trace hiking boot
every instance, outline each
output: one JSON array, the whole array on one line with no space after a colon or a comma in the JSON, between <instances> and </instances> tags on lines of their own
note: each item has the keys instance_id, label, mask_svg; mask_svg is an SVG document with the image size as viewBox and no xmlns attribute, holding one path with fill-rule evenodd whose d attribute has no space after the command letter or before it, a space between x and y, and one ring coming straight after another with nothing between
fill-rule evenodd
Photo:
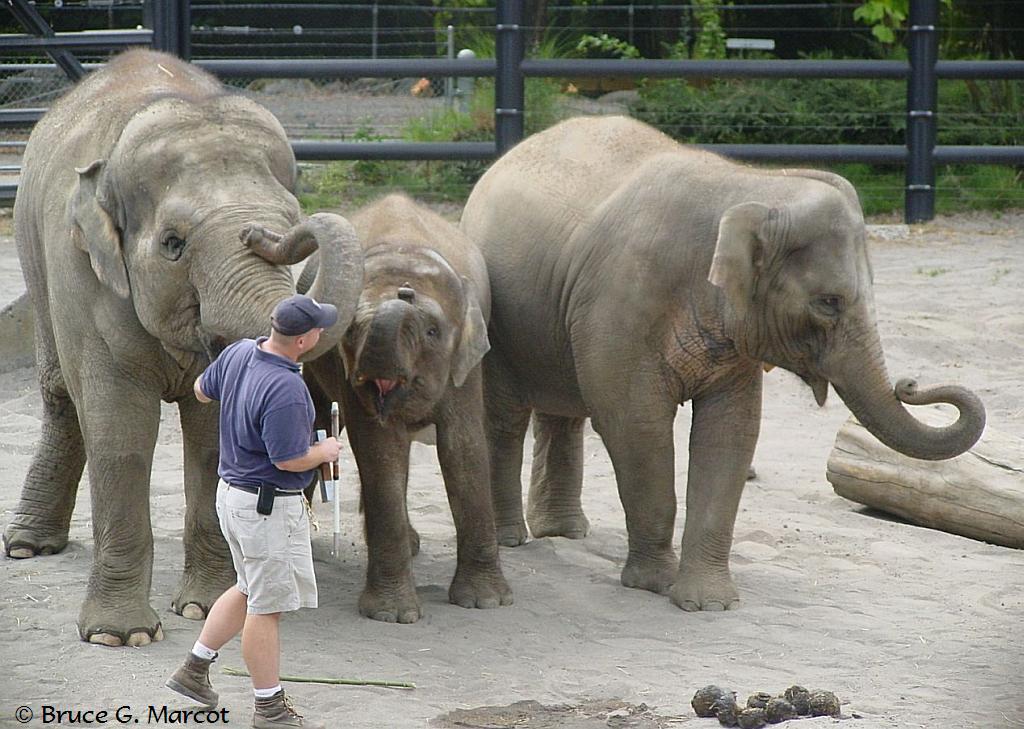
<instances>
[{"instance_id":1,"label":"hiking boot","mask_svg":"<svg viewBox=\"0 0 1024 729\"><path fill-rule=\"evenodd\" d=\"M253 729L274 729L291 728L314 729L325 729L325 725L313 723L306 720L293 708L283 689L271 697L263 699L256 698L252 725Z\"/></svg>"},{"instance_id":2,"label":"hiking boot","mask_svg":"<svg viewBox=\"0 0 1024 729\"><path fill-rule=\"evenodd\" d=\"M166 682L167 687L212 709L216 707L219 699L218 693L213 689L209 679L209 669L214 659L207 660L198 657L190 652L184 663Z\"/></svg>"}]
</instances>

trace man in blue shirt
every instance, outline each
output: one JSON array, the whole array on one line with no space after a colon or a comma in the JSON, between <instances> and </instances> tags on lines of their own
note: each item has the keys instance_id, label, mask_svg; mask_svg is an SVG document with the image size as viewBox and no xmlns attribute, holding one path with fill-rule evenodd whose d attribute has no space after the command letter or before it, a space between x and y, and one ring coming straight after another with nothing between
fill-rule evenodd
<instances>
[{"instance_id":1,"label":"man in blue shirt","mask_svg":"<svg viewBox=\"0 0 1024 729\"><path fill-rule=\"evenodd\" d=\"M311 445L314 411L309 393L300 373L298 359L316 345L323 330L337 322L337 310L300 294L281 301L271 315L271 336L239 341L226 348L195 382L194 393L201 402L220 401L220 454L217 508L221 529L229 545L238 581L213 604L199 638L185 662L166 683L171 689L213 708L219 699L209 682L209 667L218 650L241 630L243 657L251 675L255 694L254 728L267 729L282 727L318 727L305 721L288 703L279 682L279 619L282 612L317 606L317 591L311 553L307 507L302 493L319 465L337 460L340 445L334 437Z\"/></svg>"}]
</instances>

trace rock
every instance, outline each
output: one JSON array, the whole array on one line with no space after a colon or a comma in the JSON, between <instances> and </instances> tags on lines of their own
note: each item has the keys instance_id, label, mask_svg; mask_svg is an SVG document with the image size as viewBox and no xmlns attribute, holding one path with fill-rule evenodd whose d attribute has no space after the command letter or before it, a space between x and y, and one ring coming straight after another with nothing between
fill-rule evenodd
<instances>
[{"instance_id":1,"label":"rock","mask_svg":"<svg viewBox=\"0 0 1024 729\"><path fill-rule=\"evenodd\" d=\"M809 702L810 714L813 716L829 716L838 717L840 714L840 703L837 697L833 692L822 690L816 690L809 693Z\"/></svg>"},{"instance_id":2,"label":"rock","mask_svg":"<svg viewBox=\"0 0 1024 729\"><path fill-rule=\"evenodd\" d=\"M771 694L764 692L757 692L748 697L746 704L747 708L755 708L764 709L768 703L772 698Z\"/></svg>"},{"instance_id":3,"label":"rock","mask_svg":"<svg viewBox=\"0 0 1024 729\"><path fill-rule=\"evenodd\" d=\"M776 697L767 702L765 709L766 719L769 723L778 723L797 718L799 714L791 702L784 698Z\"/></svg>"},{"instance_id":4,"label":"rock","mask_svg":"<svg viewBox=\"0 0 1024 729\"><path fill-rule=\"evenodd\" d=\"M766 713L764 709L760 708L746 708L738 714L738 726L742 729L759 729L765 726L766 722Z\"/></svg>"},{"instance_id":5,"label":"rock","mask_svg":"<svg viewBox=\"0 0 1024 729\"><path fill-rule=\"evenodd\" d=\"M708 718L716 716L714 705L717 700L729 694L727 690L715 685L709 685L697 691L691 701L691 705L698 717Z\"/></svg>"},{"instance_id":6,"label":"rock","mask_svg":"<svg viewBox=\"0 0 1024 729\"><path fill-rule=\"evenodd\" d=\"M722 726L733 727L738 725L738 720L739 708L736 702L734 693L730 692L716 700L713 706L715 714Z\"/></svg>"},{"instance_id":7,"label":"rock","mask_svg":"<svg viewBox=\"0 0 1024 729\"><path fill-rule=\"evenodd\" d=\"M804 716L810 714L809 700L810 692L805 688L799 685L795 685L785 689L784 697L793 707L796 711L798 715Z\"/></svg>"}]
</instances>

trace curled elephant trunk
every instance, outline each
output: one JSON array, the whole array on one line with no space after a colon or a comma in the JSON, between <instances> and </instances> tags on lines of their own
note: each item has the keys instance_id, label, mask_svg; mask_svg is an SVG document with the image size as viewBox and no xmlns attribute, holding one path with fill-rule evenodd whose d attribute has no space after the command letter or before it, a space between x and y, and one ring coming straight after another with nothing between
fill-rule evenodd
<instances>
[{"instance_id":1,"label":"curled elephant trunk","mask_svg":"<svg viewBox=\"0 0 1024 729\"><path fill-rule=\"evenodd\" d=\"M840 387L835 388L853 413L870 432L884 444L907 456L924 460L942 460L955 457L965 452L977 442L984 429L986 418L984 405L974 393L962 387L954 385L942 385L920 390L913 379L901 379L890 392L874 398L864 399L846 392ZM903 404L925 405L945 402L958 408L959 416L955 422L945 427L933 427L923 424L907 412Z\"/></svg>"},{"instance_id":2,"label":"curled elephant trunk","mask_svg":"<svg viewBox=\"0 0 1024 729\"><path fill-rule=\"evenodd\" d=\"M246 246L266 260L276 265L294 265L318 251L319 264L315 278L306 293L317 301L334 305L338 310L338 322L324 333L316 347L305 355L304 359L314 359L338 344L352 320L362 288L363 272L363 254L355 230L345 218L332 213L318 213L309 217L284 234L278 234L254 225L247 225L240 235Z\"/></svg>"},{"instance_id":3,"label":"curled elephant trunk","mask_svg":"<svg viewBox=\"0 0 1024 729\"><path fill-rule=\"evenodd\" d=\"M943 460L958 456L974 445L981 436L986 420L985 408L980 399L970 391L957 385L943 385L920 390L914 380L902 379L891 387L877 335L868 336L863 357L844 357L837 368L831 371L829 378L837 392L860 422L883 444L907 456L924 460ZM905 405L924 405L947 402L959 410L957 421L945 427L931 427L919 421L908 412Z\"/></svg>"}]
</instances>

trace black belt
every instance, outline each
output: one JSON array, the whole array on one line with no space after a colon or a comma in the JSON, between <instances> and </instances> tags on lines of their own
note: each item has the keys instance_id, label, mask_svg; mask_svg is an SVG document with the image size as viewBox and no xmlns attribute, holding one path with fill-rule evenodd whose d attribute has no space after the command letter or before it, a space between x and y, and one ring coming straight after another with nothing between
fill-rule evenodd
<instances>
[{"instance_id":1,"label":"black belt","mask_svg":"<svg viewBox=\"0 0 1024 729\"><path fill-rule=\"evenodd\" d=\"M301 494L304 492L299 489L285 489L278 487L274 487L274 496L292 496ZM255 494L259 494L259 487L245 484L228 483L229 487L238 489L250 493Z\"/></svg>"}]
</instances>

